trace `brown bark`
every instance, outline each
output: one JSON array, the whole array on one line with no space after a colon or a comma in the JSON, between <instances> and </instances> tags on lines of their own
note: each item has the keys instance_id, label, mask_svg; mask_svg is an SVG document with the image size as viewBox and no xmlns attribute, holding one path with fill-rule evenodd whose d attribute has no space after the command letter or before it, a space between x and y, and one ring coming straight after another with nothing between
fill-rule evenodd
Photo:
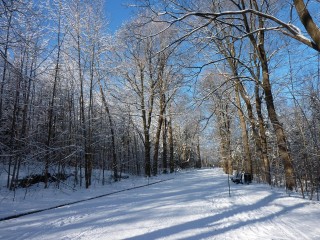
<instances>
[{"instance_id":1,"label":"brown bark","mask_svg":"<svg viewBox=\"0 0 320 240\"><path fill-rule=\"evenodd\" d=\"M233 170L231 152L231 140L230 125L229 112L228 105L225 103L221 103L218 110L218 118L220 141L220 154L222 158L222 162L223 168L225 173L232 174L233 174Z\"/></svg>"},{"instance_id":2,"label":"brown bark","mask_svg":"<svg viewBox=\"0 0 320 240\"><path fill-rule=\"evenodd\" d=\"M141 88L140 92L141 110L143 123L144 137L144 146L145 170L145 176L150 177L151 175L151 155L150 151L151 146L150 141L150 133L149 135L151 119L152 109L149 109L148 116L147 113L145 104L144 87L144 74L143 69L140 65L140 86ZM152 98L151 103L153 106L153 95L150 97Z\"/></svg>"},{"instance_id":3,"label":"brown bark","mask_svg":"<svg viewBox=\"0 0 320 240\"><path fill-rule=\"evenodd\" d=\"M167 173L167 169L168 165L167 160L167 120L165 116L164 118L162 134L162 138L163 150L162 156L163 168L163 173Z\"/></svg>"},{"instance_id":4,"label":"brown bark","mask_svg":"<svg viewBox=\"0 0 320 240\"><path fill-rule=\"evenodd\" d=\"M251 104L249 98L244 94L245 90L239 78L238 69L238 59L237 61L235 46L233 40L228 38L230 34L225 30L220 30L224 33L225 37L226 42L225 46L221 41L215 41L216 44L221 52L227 59L230 68L232 72L235 84L235 97L238 115L239 117L241 130L243 149L243 156L245 165L244 168L245 172L249 173L253 176L252 163L252 158L250 148L248 133L245 115L242 109L240 95L244 98L248 111L249 112L251 108ZM251 116L253 119L252 111L251 109Z\"/></svg>"},{"instance_id":5,"label":"brown bark","mask_svg":"<svg viewBox=\"0 0 320 240\"><path fill-rule=\"evenodd\" d=\"M256 150L258 157L258 158L262 160L263 164L264 174L263 172L264 179L269 185L271 184L270 165L270 164L267 153L267 141L264 123L261 106L262 107L261 99L259 95L259 86L257 82L255 87L256 105L256 110L258 117L259 126L259 130L260 136L256 128L256 121L254 117L252 106L249 98L244 87L240 81L239 82L239 91L243 100L244 100L248 114L248 116L252 130L254 139L255 141Z\"/></svg>"},{"instance_id":6,"label":"brown bark","mask_svg":"<svg viewBox=\"0 0 320 240\"><path fill-rule=\"evenodd\" d=\"M168 138L169 144L169 161L170 173L173 173L174 171L174 151L173 136L172 121L172 117L170 116L168 124L168 134L169 134Z\"/></svg>"},{"instance_id":7,"label":"brown bark","mask_svg":"<svg viewBox=\"0 0 320 240\"><path fill-rule=\"evenodd\" d=\"M242 138L242 141L244 153L245 169L244 169L246 173L250 173L252 177L253 172L252 169L252 161L249 143L248 133L246 123L245 117L242 109L239 91L239 81L236 82L235 91L235 96L237 108L238 113L240 122Z\"/></svg>"},{"instance_id":8,"label":"brown bark","mask_svg":"<svg viewBox=\"0 0 320 240\"><path fill-rule=\"evenodd\" d=\"M160 111L159 115L157 128L156 132L154 149L153 164L153 175L157 175L158 169L158 158L160 137L161 131L163 125L165 106L165 95L163 94L161 94L160 101Z\"/></svg>"},{"instance_id":9,"label":"brown bark","mask_svg":"<svg viewBox=\"0 0 320 240\"><path fill-rule=\"evenodd\" d=\"M313 20L303 0L294 0L294 5L296 9L301 22L303 24L309 35L314 42L319 52L320 50L320 30L319 28Z\"/></svg>"},{"instance_id":10,"label":"brown bark","mask_svg":"<svg viewBox=\"0 0 320 240\"><path fill-rule=\"evenodd\" d=\"M271 185L271 181L270 162L268 156L268 151L266 131L264 123L264 119L262 113L262 107L261 98L259 92L259 86L257 82L255 88L256 109L256 110L258 118L259 128L260 139L262 155L262 159L264 168L263 167L264 173L264 180L270 185Z\"/></svg>"},{"instance_id":11,"label":"brown bark","mask_svg":"<svg viewBox=\"0 0 320 240\"><path fill-rule=\"evenodd\" d=\"M196 167L198 168L202 168L202 161L201 157L200 142L200 137L198 133L197 140L197 158Z\"/></svg>"},{"instance_id":12,"label":"brown bark","mask_svg":"<svg viewBox=\"0 0 320 240\"><path fill-rule=\"evenodd\" d=\"M258 131L256 127L256 120L254 116L252 106L249 97L246 92L241 82L240 81L239 87L240 93L246 105L247 113L248 111L248 116L250 123L253 135L255 142L257 157L262 160L265 171L264 172L264 180L270 184L271 184L270 179L270 170L269 161L267 155L267 151L266 138L265 131L262 114L261 113L261 101L259 97L258 98L259 102L256 101L256 106L258 110L259 107L260 111L259 109L260 114L258 114L258 119L262 119L259 122L259 126L260 134L259 136ZM257 93L259 94L259 87ZM264 141L265 145L262 143Z\"/></svg>"},{"instance_id":13,"label":"brown bark","mask_svg":"<svg viewBox=\"0 0 320 240\"><path fill-rule=\"evenodd\" d=\"M110 113L109 107L104 94L101 83L99 80L100 95L101 94L102 101L104 105L105 110L107 114L110 128L111 135L112 153L112 168L115 182L116 181L118 180L118 164L116 151L115 140L115 136L114 125L112 117Z\"/></svg>"},{"instance_id":14,"label":"brown bark","mask_svg":"<svg viewBox=\"0 0 320 240\"><path fill-rule=\"evenodd\" d=\"M284 167L286 184L287 189L293 190L295 186L294 174L292 161L287 144L285 133L283 128L279 121L277 116L270 82L269 73L268 58L267 58L264 46L265 42L264 35L264 31L260 31L258 37L257 41L251 33L249 36L249 38L256 51L261 64L262 74L262 86L265 93L265 101L267 106L268 116L273 126L276 136L279 155ZM252 31L250 28L247 16L244 13L243 18L245 27L248 33ZM263 30L264 22L261 16L258 16L259 24L259 28ZM258 10L258 6L257 1L253 0L254 7ZM241 0L243 8L245 5L244 1Z\"/></svg>"},{"instance_id":15,"label":"brown bark","mask_svg":"<svg viewBox=\"0 0 320 240\"><path fill-rule=\"evenodd\" d=\"M281 123L279 122L278 117L276 113L270 81L269 76L268 64L263 45L260 44L258 48L259 52L262 69L262 73L263 79L262 86L264 90L265 94L265 100L267 107L268 115L271 122L275 131L280 159L282 160L284 167L285 172L286 186L289 190L293 190L295 186L294 173L292 161L287 144L286 136L283 128Z\"/></svg>"}]
</instances>

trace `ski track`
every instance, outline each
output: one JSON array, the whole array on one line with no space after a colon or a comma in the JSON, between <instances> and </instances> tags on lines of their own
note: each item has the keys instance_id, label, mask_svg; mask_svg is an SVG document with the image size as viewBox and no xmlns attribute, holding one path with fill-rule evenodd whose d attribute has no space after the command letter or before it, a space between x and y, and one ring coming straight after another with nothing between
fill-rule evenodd
<instances>
[{"instance_id":1,"label":"ski track","mask_svg":"<svg viewBox=\"0 0 320 240\"><path fill-rule=\"evenodd\" d=\"M222 174L221 169L206 169L184 173L176 176L175 180L165 182L108 196L77 204L0 222L0 239L100 239L127 239L131 240L150 239L233 239L291 239L315 239L320 239L320 231L318 226L320 218L320 204L296 197L289 197L282 191L263 185L256 184L244 185L231 183L231 198L228 191L227 176Z\"/></svg>"}]
</instances>

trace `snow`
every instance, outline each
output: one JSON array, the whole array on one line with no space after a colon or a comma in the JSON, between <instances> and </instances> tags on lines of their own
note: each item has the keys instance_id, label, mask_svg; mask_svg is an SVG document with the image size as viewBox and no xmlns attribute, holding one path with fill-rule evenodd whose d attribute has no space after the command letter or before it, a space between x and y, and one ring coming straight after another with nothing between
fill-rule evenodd
<instances>
[{"instance_id":1,"label":"snow","mask_svg":"<svg viewBox=\"0 0 320 240\"><path fill-rule=\"evenodd\" d=\"M320 239L319 221L320 217L320 202L306 200L294 195L288 196L282 189L273 189L266 185L254 183L249 185L235 184L231 183L231 197L229 197L227 175L223 174L220 168L198 170L161 176L160 178L151 178L149 182L154 184L129 190L59 208L28 215L13 219L0 222L0 239L132 239L267 239ZM57 205L61 203L75 201L127 188L137 187L146 184L148 180L143 178L133 180L129 178L118 183L101 187L96 185L89 190L79 190L73 193L59 190L50 190L51 195L38 190L33 195L29 193L25 200L19 199L19 192L14 203L4 196L0 204L0 218L34 209ZM175 179L154 183L165 178L171 178Z\"/></svg>"}]
</instances>

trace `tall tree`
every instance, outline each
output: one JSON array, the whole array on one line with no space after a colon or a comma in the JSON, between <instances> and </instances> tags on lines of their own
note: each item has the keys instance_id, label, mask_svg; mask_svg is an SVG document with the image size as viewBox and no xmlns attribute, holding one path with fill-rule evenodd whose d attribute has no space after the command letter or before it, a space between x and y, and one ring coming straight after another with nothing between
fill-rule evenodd
<instances>
[{"instance_id":1,"label":"tall tree","mask_svg":"<svg viewBox=\"0 0 320 240\"><path fill-rule=\"evenodd\" d=\"M126 58L129 65L122 66L122 70L121 73L125 80L125 88L127 87L133 90L137 99L137 105L141 115L144 147L144 164L145 176L151 177L151 139L150 130L153 117L154 103L157 85L158 85L156 74L157 68L153 61L153 56L155 53L153 43L151 37L140 39L139 29L136 27L139 22L129 24L122 29L121 36L123 43L121 47L124 52L122 53L122 58Z\"/></svg>"},{"instance_id":2,"label":"tall tree","mask_svg":"<svg viewBox=\"0 0 320 240\"><path fill-rule=\"evenodd\" d=\"M61 59L60 59L62 40L62 10L63 6L60 0L56 5L57 11L57 24L56 28L57 28L56 32L57 36L57 52L54 70L53 80L52 91L50 102L48 108L48 125L47 140L46 144L48 151L47 149L45 168L45 187L47 187L48 181L49 170L50 158L50 150L52 143L51 143L54 133L53 134L54 128L54 123L53 123L55 116L55 101L57 97L58 85L59 78L60 72L60 63Z\"/></svg>"},{"instance_id":3,"label":"tall tree","mask_svg":"<svg viewBox=\"0 0 320 240\"><path fill-rule=\"evenodd\" d=\"M269 62L266 50L265 49L265 32L261 30L256 39L253 35L249 34L249 38L256 52L261 64L262 74L262 87L264 91L265 95L265 101L267 106L268 114L270 120L273 125L277 139L277 142L279 154L284 166L286 182L286 186L290 191L295 187L295 183L293 167L292 161L288 147L286 136L285 132L282 125L279 120L274 103L274 99L270 79ZM264 27L264 21L262 17L258 16L258 26L254 26L253 23L248 19L247 15L243 14L243 19L246 32L249 33L254 32L256 28L263 29ZM254 0L253 3L255 9L262 11L262 9L259 9L258 3ZM245 9L246 5L244 1L241 1L240 9ZM264 11L268 11L267 7ZM251 29L253 25L255 29Z\"/></svg>"}]
</instances>

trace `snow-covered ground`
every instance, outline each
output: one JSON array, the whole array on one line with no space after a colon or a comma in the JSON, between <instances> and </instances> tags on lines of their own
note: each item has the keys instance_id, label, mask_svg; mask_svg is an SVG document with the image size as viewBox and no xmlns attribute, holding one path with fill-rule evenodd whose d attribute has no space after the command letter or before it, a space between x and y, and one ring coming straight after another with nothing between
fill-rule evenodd
<instances>
[{"instance_id":1,"label":"snow-covered ground","mask_svg":"<svg viewBox=\"0 0 320 240\"><path fill-rule=\"evenodd\" d=\"M204 169L166 176L174 179L138 188L75 204L0 222L0 239L133 239L233 239L320 239L320 203L302 199L298 196L288 196L283 190L272 189L268 186L256 184L244 185L231 183L231 197L229 197L227 176L219 169ZM15 202L9 201L10 197L3 197L0 206L0 218L33 209L39 209L60 204L66 202L76 201L105 193L138 186L146 183L147 179L133 181L128 179L119 183L100 187L96 186L89 190L79 190L73 193L60 190L51 190L51 195L42 190L43 197L36 190L34 194L28 193L26 200L22 201L18 195ZM151 178L150 182L158 181L162 178Z\"/></svg>"}]
</instances>

